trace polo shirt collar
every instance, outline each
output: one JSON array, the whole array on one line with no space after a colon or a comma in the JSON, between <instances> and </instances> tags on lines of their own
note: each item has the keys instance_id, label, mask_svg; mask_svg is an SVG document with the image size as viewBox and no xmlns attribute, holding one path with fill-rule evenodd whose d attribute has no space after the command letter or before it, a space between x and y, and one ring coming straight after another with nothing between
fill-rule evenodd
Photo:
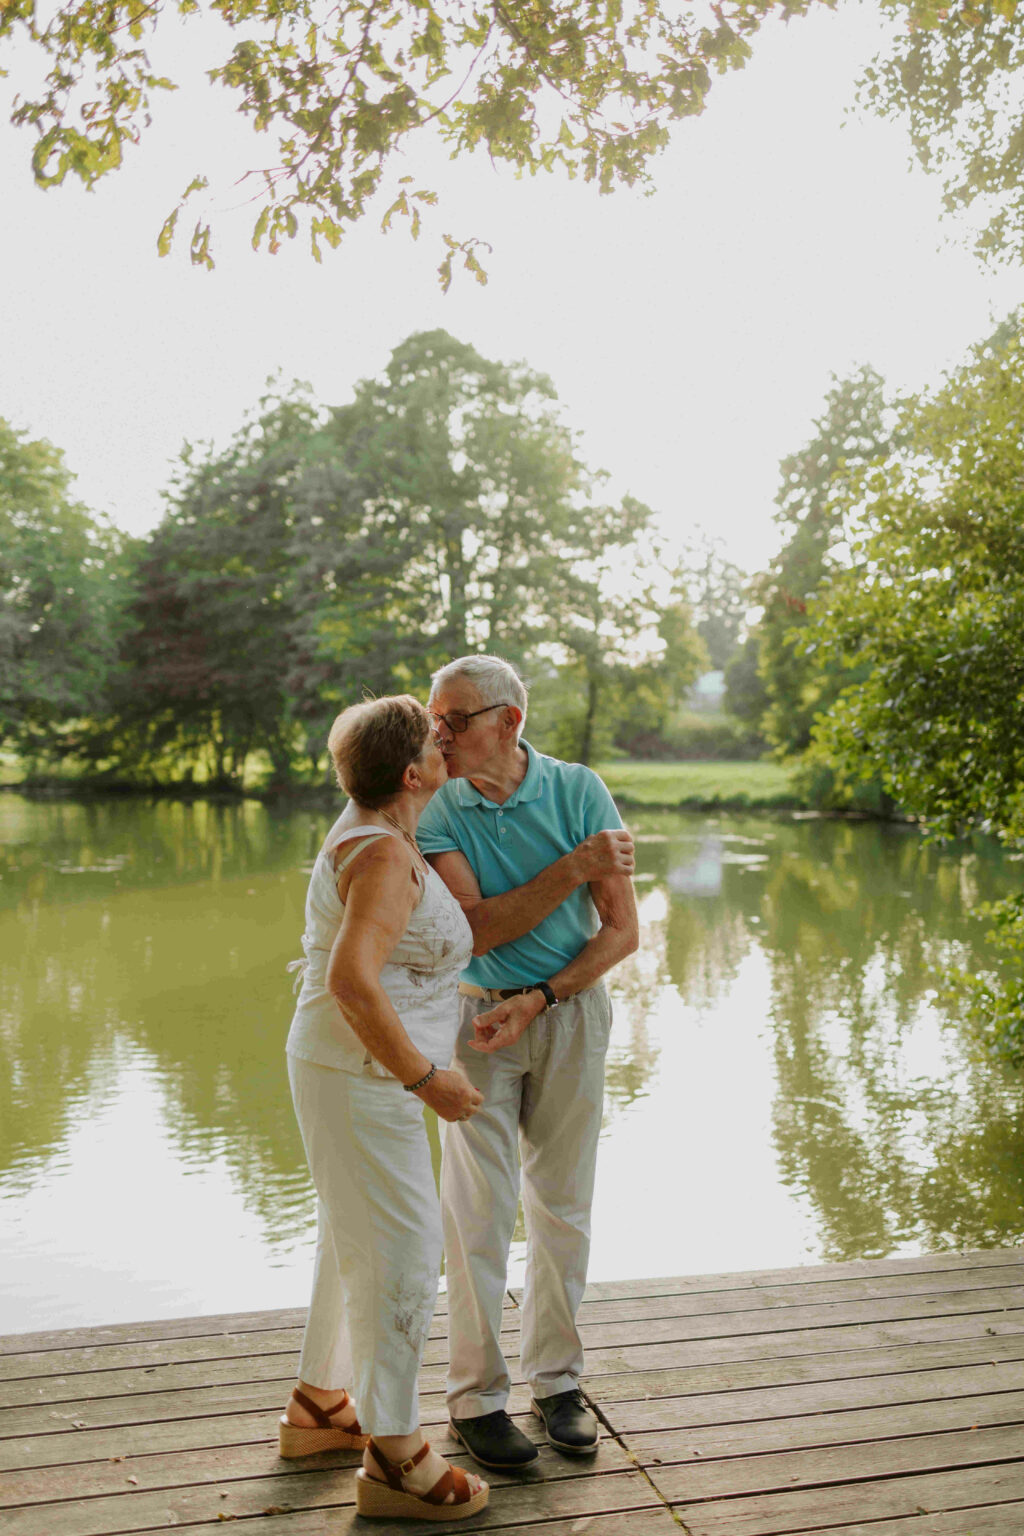
<instances>
[{"instance_id":1,"label":"polo shirt collar","mask_svg":"<svg viewBox=\"0 0 1024 1536\"><path fill-rule=\"evenodd\" d=\"M522 737L519 744L527 752L528 764L526 773L522 781L510 797L502 805L501 809L512 809L521 802L531 801L540 797L543 787L543 769L540 756ZM494 806L495 802L490 801L477 790L468 778L455 779L456 795L460 806Z\"/></svg>"}]
</instances>

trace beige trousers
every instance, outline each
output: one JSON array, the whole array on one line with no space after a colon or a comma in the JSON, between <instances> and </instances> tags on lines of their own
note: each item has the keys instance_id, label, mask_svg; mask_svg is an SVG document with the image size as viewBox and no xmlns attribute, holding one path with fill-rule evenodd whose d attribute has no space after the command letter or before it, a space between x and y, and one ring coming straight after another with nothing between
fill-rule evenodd
<instances>
[{"instance_id":1,"label":"beige trousers","mask_svg":"<svg viewBox=\"0 0 1024 1536\"><path fill-rule=\"evenodd\" d=\"M575 1388L583 1370L583 1348L575 1322L586 1281L595 1168L603 1105L604 1068L611 1023L611 1008L605 986L598 985L536 1018L516 1045L492 1054L469 1049L473 1017L492 1006L491 1001L462 996L457 1059L485 1098L482 1108L467 1122L447 1125L442 1164L442 1202L449 1300L450 1354L448 1405L453 1418L476 1417L506 1406L511 1377L499 1342L508 1254L516 1216L521 1176L527 1231L527 1262L522 1314L521 1367L536 1398Z\"/></svg>"}]
</instances>

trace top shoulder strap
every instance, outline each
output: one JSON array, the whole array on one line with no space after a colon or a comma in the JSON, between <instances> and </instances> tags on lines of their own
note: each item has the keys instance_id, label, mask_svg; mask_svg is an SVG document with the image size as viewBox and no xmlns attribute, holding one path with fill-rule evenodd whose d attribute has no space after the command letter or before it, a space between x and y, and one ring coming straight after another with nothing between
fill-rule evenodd
<instances>
[{"instance_id":1,"label":"top shoulder strap","mask_svg":"<svg viewBox=\"0 0 1024 1536\"><path fill-rule=\"evenodd\" d=\"M389 837L394 836L388 830L374 827L350 828L328 851L332 858L345 841L351 844L333 864L336 878L368 843L381 837Z\"/></svg>"}]
</instances>

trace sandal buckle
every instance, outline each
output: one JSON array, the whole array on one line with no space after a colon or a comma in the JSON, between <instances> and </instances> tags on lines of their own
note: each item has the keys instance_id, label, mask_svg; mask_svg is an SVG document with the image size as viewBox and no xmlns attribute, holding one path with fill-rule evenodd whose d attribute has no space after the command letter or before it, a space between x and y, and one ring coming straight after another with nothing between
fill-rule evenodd
<instances>
[{"instance_id":1,"label":"sandal buckle","mask_svg":"<svg viewBox=\"0 0 1024 1536\"><path fill-rule=\"evenodd\" d=\"M411 1458L399 1464L399 1470L402 1475L407 1476L415 1469L416 1463Z\"/></svg>"}]
</instances>

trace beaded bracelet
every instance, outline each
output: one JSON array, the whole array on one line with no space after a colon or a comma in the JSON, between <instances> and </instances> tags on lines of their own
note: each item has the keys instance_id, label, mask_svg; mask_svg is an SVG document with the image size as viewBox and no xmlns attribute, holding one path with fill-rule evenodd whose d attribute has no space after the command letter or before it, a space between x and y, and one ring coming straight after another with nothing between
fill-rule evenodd
<instances>
[{"instance_id":1,"label":"beaded bracelet","mask_svg":"<svg viewBox=\"0 0 1024 1536\"><path fill-rule=\"evenodd\" d=\"M437 1070L436 1065L432 1063L429 1072L418 1081L412 1084L407 1085L403 1085L404 1091L413 1092L423 1087L433 1077Z\"/></svg>"}]
</instances>

